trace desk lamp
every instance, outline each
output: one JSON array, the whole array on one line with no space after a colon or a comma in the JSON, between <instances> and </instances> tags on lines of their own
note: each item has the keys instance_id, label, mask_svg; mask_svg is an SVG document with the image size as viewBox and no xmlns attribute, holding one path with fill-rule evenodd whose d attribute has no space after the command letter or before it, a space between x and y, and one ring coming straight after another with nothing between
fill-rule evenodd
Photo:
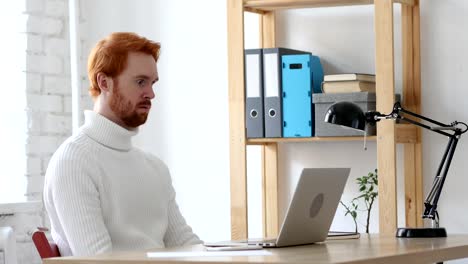
<instances>
[{"instance_id":1,"label":"desk lamp","mask_svg":"<svg viewBox=\"0 0 468 264\"><path fill-rule=\"evenodd\" d=\"M387 115L374 111L363 112L360 107L353 103L349 102L339 102L330 106L325 116L325 122L364 131L367 123L373 125L383 119L402 120L437 133L448 137L449 141L439 166L431 189L424 202L425 209L422 218L432 220L432 228L398 228L396 237L446 237L447 235L445 228L439 227L439 216L437 210L437 205L458 141L461 135L468 130L468 126L466 123L455 121L449 124L445 124L403 109L400 103L396 102L391 113ZM416 119L407 118L410 116L426 121L435 126L427 125Z\"/></svg>"}]
</instances>

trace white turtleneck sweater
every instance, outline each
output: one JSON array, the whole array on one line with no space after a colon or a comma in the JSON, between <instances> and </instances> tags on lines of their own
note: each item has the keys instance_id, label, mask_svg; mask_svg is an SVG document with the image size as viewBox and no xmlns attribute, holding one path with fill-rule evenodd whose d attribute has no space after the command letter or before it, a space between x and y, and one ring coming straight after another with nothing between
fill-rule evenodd
<instances>
[{"instance_id":1,"label":"white turtleneck sweater","mask_svg":"<svg viewBox=\"0 0 468 264\"><path fill-rule=\"evenodd\" d=\"M62 256L75 255L75 256L92 255L105 252L114 251L159 248L202 243L186 223L175 201L175 194L167 166L159 159L132 146L131 139L138 132L125 129L93 111L85 111L85 123L76 134L65 141L51 158L45 177L44 196L44 204L50 218L52 236L59 249Z\"/></svg>"}]
</instances>

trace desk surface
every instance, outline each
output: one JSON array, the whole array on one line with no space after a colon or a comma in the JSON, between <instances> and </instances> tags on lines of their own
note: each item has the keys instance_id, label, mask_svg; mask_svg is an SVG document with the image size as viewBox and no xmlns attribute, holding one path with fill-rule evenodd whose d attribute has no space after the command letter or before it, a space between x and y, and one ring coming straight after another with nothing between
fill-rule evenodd
<instances>
[{"instance_id":1,"label":"desk surface","mask_svg":"<svg viewBox=\"0 0 468 264\"><path fill-rule=\"evenodd\" d=\"M125 264L130 263L243 263L329 263L369 264L398 263L431 263L462 258L468 258L468 235L450 235L446 238L397 238L393 236L373 235L362 235L360 239L340 240L335 240L317 244L274 249L267 249L273 254L266 256L240 256L175 258L167 259L147 258L147 251L123 252L117 252L90 257L68 257L43 260L45 264L55 264L62 263L66 264L115 263ZM172 249L178 251L200 251L204 249L200 244L196 246Z\"/></svg>"}]
</instances>

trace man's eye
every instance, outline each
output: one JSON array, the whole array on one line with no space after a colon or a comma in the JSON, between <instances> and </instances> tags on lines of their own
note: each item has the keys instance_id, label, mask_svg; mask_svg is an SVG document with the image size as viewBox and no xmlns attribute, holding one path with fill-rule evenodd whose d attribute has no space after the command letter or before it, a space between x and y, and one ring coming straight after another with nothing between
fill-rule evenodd
<instances>
[{"instance_id":1,"label":"man's eye","mask_svg":"<svg viewBox=\"0 0 468 264\"><path fill-rule=\"evenodd\" d=\"M137 84L140 86L144 86L146 82L144 81L146 80L141 79L139 80L137 80Z\"/></svg>"}]
</instances>

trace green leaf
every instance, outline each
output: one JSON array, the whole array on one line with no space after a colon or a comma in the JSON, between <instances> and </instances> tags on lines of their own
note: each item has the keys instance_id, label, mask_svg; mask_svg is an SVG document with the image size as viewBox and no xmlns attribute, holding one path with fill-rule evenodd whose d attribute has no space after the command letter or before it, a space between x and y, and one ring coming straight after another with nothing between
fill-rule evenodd
<instances>
[{"instance_id":1,"label":"green leaf","mask_svg":"<svg viewBox=\"0 0 468 264\"><path fill-rule=\"evenodd\" d=\"M359 199L367 195L365 194L361 194L361 195L357 197Z\"/></svg>"}]
</instances>

